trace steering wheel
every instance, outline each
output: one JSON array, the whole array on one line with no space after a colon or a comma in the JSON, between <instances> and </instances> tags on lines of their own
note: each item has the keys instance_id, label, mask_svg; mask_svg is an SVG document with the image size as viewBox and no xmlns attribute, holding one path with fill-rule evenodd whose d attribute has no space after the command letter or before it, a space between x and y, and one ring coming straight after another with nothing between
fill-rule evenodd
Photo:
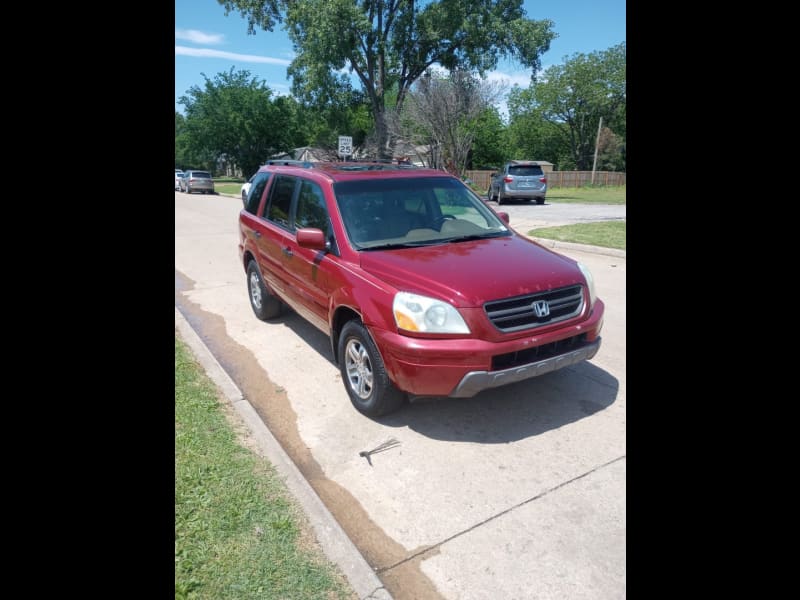
<instances>
[{"instance_id":1,"label":"steering wheel","mask_svg":"<svg viewBox=\"0 0 800 600\"><path fill-rule=\"evenodd\" d=\"M434 229L440 230L443 225L445 220L455 220L455 216L447 214L443 214L433 220Z\"/></svg>"}]
</instances>

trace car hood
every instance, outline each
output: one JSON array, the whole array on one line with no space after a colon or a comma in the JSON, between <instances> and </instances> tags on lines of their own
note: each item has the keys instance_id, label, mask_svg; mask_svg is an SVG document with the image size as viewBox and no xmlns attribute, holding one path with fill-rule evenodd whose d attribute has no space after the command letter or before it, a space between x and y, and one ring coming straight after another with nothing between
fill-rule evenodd
<instances>
[{"instance_id":1,"label":"car hood","mask_svg":"<svg viewBox=\"0 0 800 600\"><path fill-rule=\"evenodd\" d=\"M398 289L444 299L459 307L479 307L486 301L534 293L575 284L583 284L584 280L576 262L520 236L505 237L453 243L426 247L379 251L362 251L360 263L363 269Z\"/></svg>"}]
</instances>

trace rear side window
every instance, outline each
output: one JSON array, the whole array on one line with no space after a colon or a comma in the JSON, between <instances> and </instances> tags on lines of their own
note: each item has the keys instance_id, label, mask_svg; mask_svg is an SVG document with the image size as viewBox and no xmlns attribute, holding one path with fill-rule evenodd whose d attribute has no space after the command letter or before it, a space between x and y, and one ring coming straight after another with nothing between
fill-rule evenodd
<instances>
[{"instance_id":1,"label":"rear side window","mask_svg":"<svg viewBox=\"0 0 800 600\"><path fill-rule=\"evenodd\" d=\"M274 183L271 187L270 199L268 205L266 218L283 227L289 229L289 218L292 198L296 182L296 178L283 175L277 175Z\"/></svg>"},{"instance_id":2,"label":"rear side window","mask_svg":"<svg viewBox=\"0 0 800 600\"><path fill-rule=\"evenodd\" d=\"M540 176L544 174L540 166L536 165L535 166L523 165L510 165L508 171L509 175L518 176Z\"/></svg>"},{"instance_id":3,"label":"rear side window","mask_svg":"<svg viewBox=\"0 0 800 600\"><path fill-rule=\"evenodd\" d=\"M263 193L272 174L267 172L261 172L263 173L258 173L251 178L251 186L246 203L245 210L250 213L256 215Z\"/></svg>"}]
</instances>

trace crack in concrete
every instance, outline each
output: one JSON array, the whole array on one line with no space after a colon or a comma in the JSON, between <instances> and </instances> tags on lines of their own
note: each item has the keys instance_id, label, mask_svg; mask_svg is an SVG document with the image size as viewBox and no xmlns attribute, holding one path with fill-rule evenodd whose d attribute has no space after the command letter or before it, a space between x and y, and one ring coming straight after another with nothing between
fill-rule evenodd
<instances>
[{"instance_id":1,"label":"crack in concrete","mask_svg":"<svg viewBox=\"0 0 800 600\"><path fill-rule=\"evenodd\" d=\"M360 600L381 600L388 597L388 593L385 588L381 586L374 589L368 595Z\"/></svg>"},{"instance_id":2,"label":"crack in concrete","mask_svg":"<svg viewBox=\"0 0 800 600\"><path fill-rule=\"evenodd\" d=\"M422 556L434 550L438 550L441 546L478 528L525 505L541 498L559 489L626 458L626 455L622 455L568 480L561 483L533 497L523 501L488 518L437 543L427 547L409 556L398 562L388 566L376 569L376 574L381 574L391 570L407 562Z\"/></svg>"}]
</instances>

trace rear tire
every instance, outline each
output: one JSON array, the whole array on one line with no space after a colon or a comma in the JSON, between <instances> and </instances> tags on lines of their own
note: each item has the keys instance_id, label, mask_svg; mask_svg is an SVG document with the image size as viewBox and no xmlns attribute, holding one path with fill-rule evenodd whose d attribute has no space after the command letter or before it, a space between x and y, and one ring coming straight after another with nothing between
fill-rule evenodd
<instances>
[{"instance_id":1,"label":"rear tire","mask_svg":"<svg viewBox=\"0 0 800 600\"><path fill-rule=\"evenodd\" d=\"M338 356L341 374L344 385L354 407L363 414L370 417L377 417L398 410L405 398L405 394L396 388L386 373L385 366L374 342L366 329L359 320L351 320L345 324L339 337L338 348Z\"/></svg>"},{"instance_id":2,"label":"rear tire","mask_svg":"<svg viewBox=\"0 0 800 600\"><path fill-rule=\"evenodd\" d=\"M265 321L272 319L280 315L282 307L280 300L273 295L264 284L257 266L255 260L252 260L248 263L247 272L248 294L253 312L260 320Z\"/></svg>"},{"instance_id":3,"label":"rear tire","mask_svg":"<svg viewBox=\"0 0 800 600\"><path fill-rule=\"evenodd\" d=\"M537 197L536 202L538 205L543 205L545 202L545 198L538 198Z\"/></svg>"}]
</instances>

